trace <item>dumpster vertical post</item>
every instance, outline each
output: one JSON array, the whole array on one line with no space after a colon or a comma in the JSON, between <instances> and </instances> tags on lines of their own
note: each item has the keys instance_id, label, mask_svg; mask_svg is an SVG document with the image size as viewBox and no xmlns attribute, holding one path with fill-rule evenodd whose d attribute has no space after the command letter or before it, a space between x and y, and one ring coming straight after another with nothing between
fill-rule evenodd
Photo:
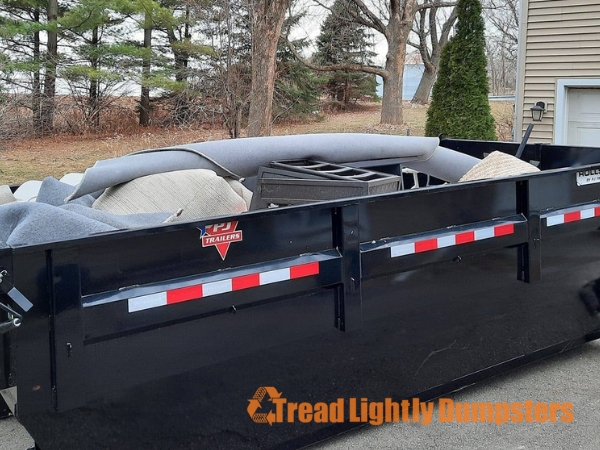
<instances>
[{"instance_id":1,"label":"dumpster vertical post","mask_svg":"<svg viewBox=\"0 0 600 450\"><path fill-rule=\"evenodd\" d=\"M333 233L334 245L342 257L342 284L337 289L336 294L339 313L339 329L343 331L359 330L362 326L362 306L361 273L360 237L359 222L359 209L358 204L352 204L333 209Z\"/></svg>"},{"instance_id":2,"label":"dumpster vertical post","mask_svg":"<svg viewBox=\"0 0 600 450\"><path fill-rule=\"evenodd\" d=\"M83 353L83 324L80 285L79 256L77 248L69 248L52 251L52 272L53 287L51 299L52 307L52 337L53 357L52 361L53 365L54 406L56 410L63 411L74 407L85 394L86 381Z\"/></svg>"},{"instance_id":3,"label":"dumpster vertical post","mask_svg":"<svg viewBox=\"0 0 600 450\"><path fill-rule=\"evenodd\" d=\"M517 211L527 219L528 242L523 244L518 247L518 271L517 278L521 281L528 283L537 282L541 281L541 223L539 203L539 188L528 180L525 180L517 182Z\"/></svg>"}]
</instances>

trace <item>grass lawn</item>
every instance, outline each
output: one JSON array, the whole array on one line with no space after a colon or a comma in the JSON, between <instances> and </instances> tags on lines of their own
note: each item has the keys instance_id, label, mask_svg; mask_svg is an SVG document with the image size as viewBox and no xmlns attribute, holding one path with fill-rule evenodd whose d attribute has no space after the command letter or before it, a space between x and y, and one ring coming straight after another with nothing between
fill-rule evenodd
<instances>
[{"instance_id":1,"label":"grass lawn","mask_svg":"<svg viewBox=\"0 0 600 450\"><path fill-rule=\"evenodd\" d=\"M138 150L211 140L228 138L226 131L218 129L170 129L148 128L140 132L127 135L62 135L40 139L27 139L0 143L0 184L19 184L32 179L42 179L48 176L59 178L66 173L83 171L94 164L97 160L120 156ZM276 125L273 134L280 135L295 134L352 132L396 134L405 135L409 129L411 135L423 136L427 108L405 102L404 115L404 125L400 126L379 125L380 108L378 104L365 105L358 111L323 115L322 119L304 123ZM510 140L510 132L512 125L512 102L492 102L491 106L496 122L500 140Z\"/></svg>"}]
</instances>

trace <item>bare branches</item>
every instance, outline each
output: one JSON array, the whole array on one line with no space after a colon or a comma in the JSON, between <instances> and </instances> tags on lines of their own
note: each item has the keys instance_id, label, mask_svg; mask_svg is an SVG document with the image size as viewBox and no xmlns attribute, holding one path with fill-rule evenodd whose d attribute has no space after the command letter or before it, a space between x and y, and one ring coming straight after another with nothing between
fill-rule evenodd
<instances>
[{"instance_id":1,"label":"bare branches","mask_svg":"<svg viewBox=\"0 0 600 450\"><path fill-rule=\"evenodd\" d=\"M518 6L518 0L484 0L484 11L486 19L493 25L497 33L501 34L505 40L517 45L518 40L519 17Z\"/></svg>"},{"instance_id":2,"label":"bare branches","mask_svg":"<svg viewBox=\"0 0 600 450\"><path fill-rule=\"evenodd\" d=\"M457 2L453 2L433 1L426 1L426 2L422 4L417 6L417 10L422 10L432 8L454 7L456 6Z\"/></svg>"},{"instance_id":3,"label":"bare branches","mask_svg":"<svg viewBox=\"0 0 600 450\"><path fill-rule=\"evenodd\" d=\"M488 25L486 47L491 93L498 95L510 94L514 92L515 84L519 21L518 12L519 0L483 0L484 12Z\"/></svg>"},{"instance_id":4,"label":"bare branches","mask_svg":"<svg viewBox=\"0 0 600 450\"><path fill-rule=\"evenodd\" d=\"M382 34L388 38L388 31L387 27L379 17L369 9L369 7L361 0L350 0L357 6L364 16L354 15L355 19L361 24L374 29Z\"/></svg>"},{"instance_id":5,"label":"bare branches","mask_svg":"<svg viewBox=\"0 0 600 450\"><path fill-rule=\"evenodd\" d=\"M321 65L315 64L310 61L305 59L297 50L292 42L286 37L288 47L296 59L297 59L312 70L328 72L326 71L351 71L368 73L378 75L385 79L385 78L389 76L388 72L384 69L378 66L355 64L343 64Z\"/></svg>"}]
</instances>

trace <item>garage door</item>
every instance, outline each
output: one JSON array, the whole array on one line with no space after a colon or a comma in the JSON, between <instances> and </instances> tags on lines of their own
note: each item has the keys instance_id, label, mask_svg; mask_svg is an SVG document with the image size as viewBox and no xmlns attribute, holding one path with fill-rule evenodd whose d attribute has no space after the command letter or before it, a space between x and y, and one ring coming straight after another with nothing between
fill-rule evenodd
<instances>
[{"instance_id":1,"label":"garage door","mask_svg":"<svg viewBox=\"0 0 600 450\"><path fill-rule=\"evenodd\" d=\"M567 144L582 146L600 146L600 89L594 89L570 88L567 92L568 115L567 136Z\"/></svg>"}]
</instances>

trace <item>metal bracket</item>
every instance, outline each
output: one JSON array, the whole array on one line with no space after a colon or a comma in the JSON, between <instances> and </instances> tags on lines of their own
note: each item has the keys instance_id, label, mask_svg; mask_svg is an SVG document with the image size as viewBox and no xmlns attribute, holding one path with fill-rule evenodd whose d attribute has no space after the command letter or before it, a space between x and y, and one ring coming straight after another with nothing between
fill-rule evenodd
<instances>
[{"instance_id":1,"label":"metal bracket","mask_svg":"<svg viewBox=\"0 0 600 450\"><path fill-rule=\"evenodd\" d=\"M29 311L33 305L17 288L11 286L9 290L2 289L2 284L8 273L5 269L0 269L0 291L4 292L25 312ZM0 309L6 312L8 316L7 320L0 323L0 335L4 334L17 328L21 325L23 316L7 305L0 302Z\"/></svg>"}]
</instances>

